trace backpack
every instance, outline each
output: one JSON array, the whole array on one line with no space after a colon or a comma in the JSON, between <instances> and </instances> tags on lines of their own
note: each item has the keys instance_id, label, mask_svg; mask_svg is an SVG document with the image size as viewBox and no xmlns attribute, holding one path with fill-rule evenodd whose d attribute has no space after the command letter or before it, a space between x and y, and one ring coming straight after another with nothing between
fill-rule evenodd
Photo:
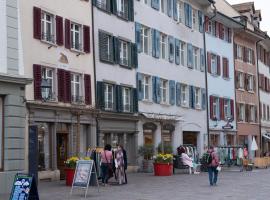
<instances>
[{"instance_id":1,"label":"backpack","mask_svg":"<svg viewBox=\"0 0 270 200\"><path fill-rule=\"evenodd\" d=\"M203 165L210 165L212 163L213 157L212 159L212 154L207 152L205 153L204 153L202 157L201 162Z\"/></svg>"}]
</instances>

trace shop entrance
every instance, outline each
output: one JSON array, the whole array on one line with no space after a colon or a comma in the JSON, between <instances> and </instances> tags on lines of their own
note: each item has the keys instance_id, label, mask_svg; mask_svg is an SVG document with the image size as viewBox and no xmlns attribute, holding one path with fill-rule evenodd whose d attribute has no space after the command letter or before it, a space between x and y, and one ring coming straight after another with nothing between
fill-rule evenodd
<instances>
[{"instance_id":1,"label":"shop entrance","mask_svg":"<svg viewBox=\"0 0 270 200\"><path fill-rule=\"evenodd\" d=\"M63 163L67 160L68 152L68 134L66 133L57 133L57 163L57 167L60 171L60 179L65 179L65 174L64 170L65 168L65 163Z\"/></svg>"},{"instance_id":2,"label":"shop entrance","mask_svg":"<svg viewBox=\"0 0 270 200\"><path fill-rule=\"evenodd\" d=\"M197 147L198 141L198 132L194 132L184 131L183 134L183 144L186 145L193 145L191 146Z\"/></svg>"}]
</instances>

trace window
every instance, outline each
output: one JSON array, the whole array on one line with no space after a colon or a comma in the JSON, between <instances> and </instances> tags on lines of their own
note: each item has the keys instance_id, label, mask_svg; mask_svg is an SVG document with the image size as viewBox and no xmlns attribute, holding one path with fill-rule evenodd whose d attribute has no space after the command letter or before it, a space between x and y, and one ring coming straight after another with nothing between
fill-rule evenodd
<instances>
[{"instance_id":1,"label":"window","mask_svg":"<svg viewBox=\"0 0 270 200\"><path fill-rule=\"evenodd\" d=\"M183 2L179 1L175 2L178 4L176 6L177 10L177 21L181 23L184 21L184 16L183 13L184 15L184 11L183 8L184 10Z\"/></svg>"},{"instance_id":2,"label":"window","mask_svg":"<svg viewBox=\"0 0 270 200\"><path fill-rule=\"evenodd\" d=\"M244 74L241 72L239 72L238 75L239 84L239 88L244 89Z\"/></svg>"},{"instance_id":3,"label":"window","mask_svg":"<svg viewBox=\"0 0 270 200\"><path fill-rule=\"evenodd\" d=\"M201 106L201 89L199 88L195 88L195 102L196 106L195 104L196 108L200 108Z\"/></svg>"},{"instance_id":4,"label":"window","mask_svg":"<svg viewBox=\"0 0 270 200\"><path fill-rule=\"evenodd\" d=\"M143 77L143 81L142 85L144 93L143 95L143 99L146 100L150 100L150 96L151 90L150 92L151 86L151 82L150 84L151 77L149 76L145 76Z\"/></svg>"},{"instance_id":5,"label":"window","mask_svg":"<svg viewBox=\"0 0 270 200\"><path fill-rule=\"evenodd\" d=\"M129 56L129 43L121 40L119 41L120 45L120 65L123 65L128 66L129 62L128 64Z\"/></svg>"},{"instance_id":6,"label":"window","mask_svg":"<svg viewBox=\"0 0 270 200\"><path fill-rule=\"evenodd\" d=\"M270 118L270 107L268 105L267 107L267 119L269 122Z\"/></svg>"},{"instance_id":7,"label":"window","mask_svg":"<svg viewBox=\"0 0 270 200\"><path fill-rule=\"evenodd\" d=\"M141 42L142 52L144 52L146 54L150 54L150 28L143 26L142 25L141 34Z\"/></svg>"},{"instance_id":8,"label":"window","mask_svg":"<svg viewBox=\"0 0 270 200\"><path fill-rule=\"evenodd\" d=\"M71 39L72 49L79 50L77 51L82 51L82 26L78 24L72 23L71 24Z\"/></svg>"},{"instance_id":9,"label":"window","mask_svg":"<svg viewBox=\"0 0 270 200\"><path fill-rule=\"evenodd\" d=\"M255 106L251 105L250 106L250 117L249 115L250 122L255 122L256 117L254 116L256 115L255 110Z\"/></svg>"},{"instance_id":10,"label":"window","mask_svg":"<svg viewBox=\"0 0 270 200\"><path fill-rule=\"evenodd\" d=\"M213 31L213 24L216 24L214 22L210 21L209 20L208 27L208 31L211 35Z\"/></svg>"},{"instance_id":11,"label":"window","mask_svg":"<svg viewBox=\"0 0 270 200\"><path fill-rule=\"evenodd\" d=\"M212 30L211 34L214 36L217 36L217 31L216 26L217 22L213 21L212 20L211 27L212 25L211 32Z\"/></svg>"},{"instance_id":12,"label":"window","mask_svg":"<svg viewBox=\"0 0 270 200\"><path fill-rule=\"evenodd\" d=\"M187 85L181 84L181 102L182 106L188 106L188 97L189 99L188 94L188 89Z\"/></svg>"},{"instance_id":13,"label":"window","mask_svg":"<svg viewBox=\"0 0 270 200\"><path fill-rule=\"evenodd\" d=\"M211 73L214 74L218 74L217 65L217 56L213 54L211 54Z\"/></svg>"},{"instance_id":14,"label":"window","mask_svg":"<svg viewBox=\"0 0 270 200\"><path fill-rule=\"evenodd\" d=\"M78 74L71 74L71 88L72 102L77 103L82 103L83 98L82 100L81 89L81 76Z\"/></svg>"},{"instance_id":15,"label":"window","mask_svg":"<svg viewBox=\"0 0 270 200\"><path fill-rule=\"evenodd\" d=\"M184 66L185 66L185 44L186 43L182 42L180 44L180 53L181 65Z\"/></svg>"},{"instance_id":16,"label":"window","mask_svg":"<svg viewBox=\"0 0 270 200\"><path fill-rule=\"evenodd\" d=\"M102 61L113 62L114 58L113 56L114 52L113 45L113 36L110 35L101 31L99 33L99 50L100 60Z\"/></svg>"},{"instance_id":17,"label":"window","mask_svg":"<svg viewBox=\"0 0 270 200\"><path fill-rule=\"evenodd\" d=\"M166 6L165 8L166 4L166 0L162 0L158 1L160 2L160 11L163 13L167 12L166 11Z\"/></svg>"},{"instance_id":18,"label":"window","mask_svg":"<svg viewBox=\"0 0 270 200\"><path fill-rule=\"evenodd\" d=\"M53 86L54 82L54 76L53 69L47 68L42 68L42 84L46 85L46 88L42 88L41 92L42 96L42 99L51 100L53 100L53 94L54 90Z\"/></svg>"},{"instance_id":19,"label":"window","mask_svg":"<svg viewBox=\"0 0 270 200\"><path fill-rule=\"evenodd\" d=\"M192 25L193 29L198 29L198 11L194 9L192 9Z\"/></svg>"},{"instance_id":20,"label":"window","mask_svg":"<svg viewBox=\"0 0 270 200\"><path fill-rule=\"evenodd\" d=\"M106 0L97 0L96 5L98 7L104 10L108 10L107 6L107 2L109 1Z\"/></svg>"},{"instance_id":21,"label":"window","mask_svg":"<svg viewBox=\"0 0 270 200\"><path fill-rule=\"evenodd\" d=\"M243 47L239 45L237 45L237 59L242 60L243 60Z\"/></svg>"},{"instance_id":22,"label":"window","mask_svg":"<svg viewBox=\"0 0 270 200\"><path fill-rule=\"evenodd\" d=\"M248 75L248 79L247 77L248 81L248 91L254 91L254 79L253 75Z\"/></svg>"},{"instance_id":23,"label":"window","mask_svg":"<svg viewBox=\"0 0 270 200\"><path fill-rule=\"evenodd\" d=\"M55 43L55 27L54 29L55 24L55 20L53 15L46 12L42 11L42 17L41 21L42 25L41 24L42 34L42 40L51 43Z\"/></svg>"},{"instance_id":24,"label":"window","mask_svg":"<svg viewBox=\"0 0 270 200\"><path fill-rule=\"evenodd\" d=\"M105 109L108 110L113 110L113 100L114 96L113 89L113 85L109 84L105 84Z\"/></svg>"},{"instance_id":25,"label":"window","mask_svg":"<svg viewBox=\"0 0 270 200\"><path fill-rule=\"evenodd\" d=\"M219 99L216 97L214 97L213 100L213 117L216 117L218 120L219 117L219 113L218 115L219 111Z\"/></svg>"},{"instance_id":26,"label":"window","mask_svg":"<svg viewBox=\"0 0 270 200\"><path fill-rule=\"evenodd\" d=\"M161 57L162 59L166 59L167 57L166 53L167 55L167 36L166 35L161 33L160 45L161 51Z\"/></svg>"},{"instance_id":27,"label":"window","mask_svg":"<svg viewBox=\"0 0 270 200\"><path fill-rule=\"evenodd\" d=\"M123 100L123 106L124 104L123 111L126 112L130 112L131 110L131 92L130 88L124 87L123 86L122 92L123 98L122 96Z\"/></svg>"},{"instance_id":28,"label":"window","mask_svg":"<svg viewBox=\"0 0 270 200\"><path fill-rule=\"evenodd\" d=\"M224 116L226 121L228 118L231 118L231 114L230 101L229 99L224 99Z\"/></svg>"},{"instance_id":29,"label":"window","mask_svg":"<svg viewBox=\"0 0 270 200\"><path fill-rule=\"evenodd\" d=\"M161 102L163 103L167 103L167 99L168 85L168 81L166 80L161 80L161 89L160 87L161 95Z\"/></svg>"},{"instance_id":30,"label":"window","mask_svg":"<svg viewBox=\"0 0 270 200\"><path fill-rule=\"evenodd\" d=\"M262 114L263 112L263 120L266 120L266 106L267 105L263 104L262 109L263 109Z\"/></svg>"},{"instance_id":31,"label":"window","mask_svg":"<svg viewBox=\"0 0 270 200\"><path fill-rule=\"evenodd\" d=\"M117 0L117 15L126 19L128 18L128 4L127 0Z\"/></svg>"},{"instance_id":32,"label":"window","mask_svg":"<svg viewBox=\"0 0 270 200\"><path fill-rule=\"evenodd\" d=\"M245 105L243 104L239 104L239 116L238 117L239 121L245 121Z\"/></svg>"},{"instance_id":33,"label":"window","mask_svg":"<svg viewBox=\"0 0 270 200\"><path fill-rule=\"evenodd\" d=\"M147 145L153 145L154 143L154 135L152 131L150 130L144 130L144 144ZM149 159L148 157L147 159Z\"/></svg>"},{"instance_id":34,"label":"window","mask_svg":"<svg viewBox=\"0 0 270 200\"><path fill-rule=\"evenodd\" d=\"M246 55L247 63L252 64L252 49L247 48L246 50L246 54L248 55Z\"/></svg>"},{"instance_id":35,"label":"window","mask_svg":"<svg viewBox=\"0 0 270 200\"><path fill-rule=\"evenodd\" d=\"M199 54L198 56L199 49L195 47L193 49L193 60L194 62L193 63L194 67L193 65L194 69L195 69L199 70Z\"/></svg>"}]
</instances>

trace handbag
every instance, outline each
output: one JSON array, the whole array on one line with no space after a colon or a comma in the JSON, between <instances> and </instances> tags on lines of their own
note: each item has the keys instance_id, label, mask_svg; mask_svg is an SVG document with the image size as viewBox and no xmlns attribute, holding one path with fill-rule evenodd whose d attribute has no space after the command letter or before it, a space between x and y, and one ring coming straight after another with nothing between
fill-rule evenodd
<instances>
[{"instance_id":1,"label":"handbag","mask_svg":"<svg viewBox=\"0 0 270 200\"><path fill-rule=\"evenodd\" d=\"M215 169L220 172L221 170L221 166L219 166Z\"/></svg>"},{"instance_id":2,"label":"handbag","mask_svg":"<svg viewBox=\"0 0 270 200\"><path fill-rule=\"evenodd\" d=\"M106 155L106 151L104 151L105 158L107 163L108 169L108 176L109 178L113 177L113 176L114 172L113 174L112 164L108 162Z\"/></svg>"}]
</instances>

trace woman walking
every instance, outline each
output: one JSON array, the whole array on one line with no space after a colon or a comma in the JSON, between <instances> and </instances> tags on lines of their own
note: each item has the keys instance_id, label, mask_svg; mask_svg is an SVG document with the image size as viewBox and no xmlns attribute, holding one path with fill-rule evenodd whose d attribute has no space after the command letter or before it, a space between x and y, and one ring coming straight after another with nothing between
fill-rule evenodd
<instances>
[{"instance_id":1,"label":"woman walking","mask_svg":"<svg viewBox=\"0 0 270 200\"><path fill-rule=\"evenodd\" d=\"M111 145L107 144L104 149L105 150L101 152L101 166L102 178L102 182L104 186L109 183L108 182L109 178L113 177L112 176L113 171L112 170L112 157Z\"/></svg>"},{"instance_id":2,"label":"woman walking","mask_svg":"<svg viewBox=\"0 0 270 200\"><path fill-rule=\"evenodd\" d=\"M118 145L117 150L115 154L115 162L116 172L116 176L117 180L120 185L126 183L125 170L124 154L123 149L120 145Z\"/></svg>"},{"instance_id":3,"label":"woman walking","mask_svg":"<svg viewBox=\"0 0 270 200\"><path fill-rule=\"evenodd\" d=\"M212 147L211 145L207 153L209 154L210 159L211 163L208 166L208 170L210 186L216 186L217 183L218 173L217 167L219 166L219 160L217 155L214 151L213 145Z\"/></svg>"}]
</instances>

